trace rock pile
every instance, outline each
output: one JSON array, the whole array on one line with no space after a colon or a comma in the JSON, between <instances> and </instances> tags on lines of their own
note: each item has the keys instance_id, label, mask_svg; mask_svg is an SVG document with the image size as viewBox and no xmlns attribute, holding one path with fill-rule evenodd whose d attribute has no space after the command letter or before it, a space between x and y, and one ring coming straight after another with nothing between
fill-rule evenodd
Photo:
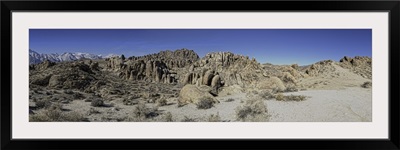
<instances>
[{"instance_id":1,"label":"rock pile","mask_svg":"<svg viewBox=\"0 0 400 150\"><path fill-rule=\"evenodd\" d=\"M202 85L206 85L217 89L222 86L238 85L242 87L253 85L261 78L263 78L263 70L260 64L254 59L249 59L249 56L236 55L230 52L213 52L215 53L210 53L198 61L194 63L189 67L188 66L188 71L184 77L181 81L182 84L195 84L198 86Z\"/></svg>"},{"instance_id":2,"label":"rock pile","mask_svg":"<svg viewBox=\"0 0 400 150\"><path fill-rule=\"evenodd\" d=\"M78 89L82 90L89 86L92 81L96 80L95 75L90 66L82 61L78 61L70 63L59 63L55 64L47 61L41 63L36 65L32 65L33 70L30 70L30 84L42 86L47 86L52 88L65 89ZM50 68L49 66L54 66Z\"/></svg>"},{"instance_id":3,"label":"rock pile","mask_svg":"<svg viewBox=\"0 0 400 150\"><path fill-rule=\"evenodd\" d=\"M310 76L318 76L323 75L321 76L327 75L335 71L336 70L333 65L334 61L330 60L322 60L324 61L320 61L309 66L305 69L305 73Z\"/></svg>"},{"instance_id":4,"label":"rock pile","mask_svg":"<svg viewBox=\"0 0 400 150\"><path fill-rule=\"evenodd\" d=\"M117 57L106 59L107 63L107 68L115 71L119 71L119 76L127 80L143 80L151 82L172 83L177 83L177 76L175 71L172 71L177 68L181 68L189 65L198 60L199 56L192 50L184 49L173 51L162 51L158 53L143 56L135 57L129 57L127 60Z\"/></svg>"},{"instance_id":5,"label":"rock pile","mask_svg":"<svg viewBox=\"0 0 400 150\"><path fill-rule=\"evenodd\" d=\"M372 59L369 57L363 56L365 57L357 56L356 56L353 58L346 56L340 60L339 65L344 68L349 69L355 73L363 77L363 78L372 79Z\"/></svg>"}]
</instances>

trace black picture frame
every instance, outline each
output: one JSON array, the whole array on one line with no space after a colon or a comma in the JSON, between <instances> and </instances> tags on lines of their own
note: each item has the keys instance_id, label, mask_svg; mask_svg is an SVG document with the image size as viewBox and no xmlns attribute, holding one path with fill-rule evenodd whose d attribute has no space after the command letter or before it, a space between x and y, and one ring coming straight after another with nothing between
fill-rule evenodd
<instances>
[{"instance_id":1,"label":"black picture frame","mask_svg":"<svg viewBox=\"0 0 400 150\"><path fill-rule=\"evenodd\" d=\"M399 92L397 86L399 83L399 74L397 71L399 63L398 54L400 44L400 26L399 22L400 16L400 1L278 1L193 1L112 1L1 1L1 84L1 148L4 149L139 149L248 149L252 149L256 148L261 149L400 149L399 126ZM97 11L106 12L121 11L171 11L180 12L197 11L201 12L216 11L237 11L241 12L252 11L305 12L322 11L331 12L346 11L365 12L378 11L389 12L389 104L389 139L314 139L310 140L300 139L249 140L241 139L230 140L226 139L192 139L166 140L162 139L146 140L142 139L138 140L97 140L93 139L59 140L17 140L11 138L11 101L12 71L11 63L12 49L11 45L12 29L12 20L11 13L14 11L85 11Z\"/></svg>"}]
</instances>

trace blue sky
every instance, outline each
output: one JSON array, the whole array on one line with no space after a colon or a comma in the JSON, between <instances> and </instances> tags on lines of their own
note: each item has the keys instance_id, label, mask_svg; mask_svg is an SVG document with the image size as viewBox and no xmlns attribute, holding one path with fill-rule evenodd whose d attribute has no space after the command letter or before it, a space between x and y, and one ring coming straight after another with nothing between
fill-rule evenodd
<instances>
[{"instance_id":1,"label":"blue sky","mask_svg":"<svg viewBox=\"0 0 400 150\"><path fill-rule=\"evenodd\" d=\"M256 58L259 62L263 63L268 62L274 64L290 64L297 63L301 65L311 64L321 60L330 59L337 61L344 56L372 56L372 30L368 29L30 29L29 36L29 48L39 53L49 53L82 52L105 55L112 54L123 54L126 56L139 56L158 52L162 50L174 50L184 48L193 49L201 58L211 51L229 51L234 53Z\"/></svg>"}]
</instances>

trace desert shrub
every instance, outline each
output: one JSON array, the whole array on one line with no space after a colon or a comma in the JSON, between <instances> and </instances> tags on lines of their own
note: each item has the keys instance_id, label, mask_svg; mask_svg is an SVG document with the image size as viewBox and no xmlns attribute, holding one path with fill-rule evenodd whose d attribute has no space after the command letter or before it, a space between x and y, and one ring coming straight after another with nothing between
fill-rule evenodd
<instances>
[{"instance_id":1,"label":"desert shrub","mask_svg":"<svg viewBox=\"0 0 400 150\"><path fill-rule=\"evenodd\" d=\"M227 95L231 95L230 91L229 93L228 91Z\"/></svg>"},{"instance_id":2,"label":"desert shrub","mask_svg":"<svg viewBox=\"0 0 400 150\"><path fill-rule=\"evenodd\" d=\"M371 88L372 86L372 82L368 81L366 82L364 82L361 86L361 87L366 88Z\"/></svg>"},{"instance_id":3,"label":"desert shrub","mask_svg":"<svg viewBox=\"0 0 400 150\"><path fill-rule=\"evenodd\" d=\"M303 101L307 99L307 96L301 95L288 95L286 96L280 93L276 95L275 98L278 101Z\"/></svg>"},{"instance_id":4,"label":"desert shrub","mask_svg":"<svg viewBox=\"0 0 400 150\"><path fill-rule=\"evenodd\" d=\"M236 114L237 120L242 121L250 121L257 122L264 121L268 121L268 117L267 113L268 113L266 106L262 100L255 98L247 100L245 104L236 108Z\"/></svg>"},{"instance_id":5,"label":"desert shrub","mask_svg":"<svg viewBox=\"0 0 400 150\"><path fill-rule=\"evenodd\" d=\"M186 103L179 101L178 102L178 103L177 107L179 107L177 108L182 107L186 105Z\"/></svg>"},{"instance_id":6,"label":"desert shrub","mask_svg":"<svg viewBox=\"0 0 400 150\"><path fill-rule=\"evenodd\" d=\"M255 94L259 94L259 92L255 90L254 89L251 93Z\"/></svg>"},{"instance_id":7,"label":"desert shrub","mask_svg":"<svg viewBox=\"0 0 400 150\"><path fill-rule=\"evenodd\" d=\"M91 102L91 106L95 107L99 107L104 106L104 101L101 99L93 99Z\"/></svg>"},{"instance_id":8,"label":"desert shrub","mask_svg":"<svg viewBox=\"0 0 400 150\"><path fill-rule=\"evenodd\" d=\"M29 115L29 121L32 122L46 122L50 121L50 120L47 116L42 113L38 113L38 114Z\"/></svg>"},{"instance_id":9,"label":"desert shrub","mask_svg":"<svg viewBox=\"0 0 400 150\"><path fill-rule=\"evenodd\" d=\"M48 95L52 95L52 93L48 91L46 91L45 94Z\"/></svg>"},{"instance_id":10,"label":"desert shrub","mask_svg":"<svg viewBox=\"0 0 400 150\"><path fill-rule=\"evenodd\" d=\"M64 114L61 119L61 121L68 122L80 122L84 120L85 119L83 115L77 112L71 112Z\"/></svg>"},{"instance_id":11,"label":"desert shrub","mask_svg":"<svg viewBox=\"0 0 400 150\"><path fill-rule=\"evenodd\" d=\"M102 113L98 110L94 108L90 108L89 112L88 110L88 115L94 114L98 114Z\"/></svg>"},{"instance_id":12,"label":"desert shrub","mask_svg":"<svg viewBox=\"0 0 400 150\"><path fill-rule=\"evenodd\" d=\"M202 97L202 99L201 97L197 103L196 102L196 107L199 109L207 109L212 108L214 104L214 100L210 97Z\"/></svg>"},{"instance_id":13,"label":"desert shrub","mask_svg":"<svg viewBox=\"0 0 400 150\"><path fill-rule=\"evenodd\" d=\"M231 102L235 100L232 98L230 98L225 101L227 102Z\"/></svg>"},{"instance_id":14,"label":"desert shrub","mask_svg":"<svg viewBox=\"0 0 400 150\"><path fill-rule=\"evenodd\" d=\"M282 101L285 100L285 96L281 93L277 93L279 94L275 95L275 99L278 101Z\"/></svg>"},{"instance_id":15,"label":"desert shrub","mask_svg":"<svg viewBox=\"0 0 400 150\"><path fill-rule=\"evenodd\" d=\"M162 121L169 122L173 122L173 117L171 113L169 112L167 112L167 113L163 115L162 119L164 120Z\"/></svg>"},{"instance_id":16,"label":"desert shrub","mask_svg":"<svg viewBox=\"0 0 400 150\"><path fill-rule=\"evenodd\" d=\"M136 106L133 111L134 117L136 117L138 119L143 121L144 120L148 118L149 118L153 117L158 116L157 110L158 112L158 107L148 108L146 107L144 103L140 103L137 105Z\"/></svg>"},{"instance_id":17,"label":"desert shrub","mask_svg":"<svg viewBox=\"0 0 400 150\"><path fill-rule=\"evenodd\" d=\"M77 92L74 92L73 95L74 99L83 99L86 97L82 94Z\"/></svg>"},{"instance_id":18,"label":"desert shrub","mask_svg":"<svg viewBox=\"0 0 400 150\"><path fill-rule=\"evenodd\" d=\"M134 116L138 118L146 118L147 110L147 109L144 103L140 103L134 108L133 112Z\"/></svg>"},{"instance_id":19,"label":"desert shrub","mask_svg":"<svg viewBox=\"0 0 400 150\"><path fill-rule=\"evenodd\" d=\"M195 119L191 118L187 116L184 116L184 119L181 120L181 122L196 122Z\"/></svg>"},{"instance_id":20,"label":"desert shrub","mask_svg":"<svg viewBox=\"0 0 400 150\"><path fill-rule=\"evenodd\" d=\"M157 100L157 105L160 106L164 106L168 104L167 102L168 102L165 98L161 98Z\"/></svg>"},{"instance_id":21,"label":"desert shrub","mask_svg":"<svg viewBox=\"0 0 400 150\"><path fill-rule=\"evenodd\" d=\"M216 115L212 114L208 117L208 122L221 122L221 119L218 112Z\"/></svg>"},{"instance_id":22,"label":"desert shrub","mask_svg":"<svg viewBox=\"0 0 400 150\"><path fill-rule=\"evenodd\" d=\"M260 92L259 96L263 98L263 99L267 99L268 100L274 98L274 96L272 92L268 91L263 91L261 92Z\"/></svg>"},{"instance_id":23,"label":"desert shrub","mask_svg":"<svg viewBox=\"0 0 400 150\"><path fill-rule=\"evenodd\" d=\"M43 111L33 115L30 118L32 122L46 122L57 121L61 121L62 119L62 111L59 109L47 109Z\"/></svg>"},{"instance_id":24,"label":"desert shrub","mask_svg":"<svg viewBox=\"0 0 400 150\"><path fill-rule=\"evenodd\" d=\"M286 92L295 92L299 91L296 87L292 86L288 86L290 87L285 87L287 88L283 91Z\"/></svg>"},{"instance_id":25,"label":"desert shrub","mask_svg":"<svg viewBox=\"0 0 400 150\"><path fill-rule=\"evenodd\" d=\"M287 95L289 96L285 96L285 101L302 101L306 100L307 97L303 95Z\"/></svg>"},{"instance_id":26,"label":"desert shrub","mask_svg":"<svg viewBox=\"0 0 400 150\"><path fill-rule=\"evenodd\" d=\"M71 94L75 93L71 90L68 89L63 91L65 94Z\"/></svg>"},{"instance_id":27,"label":"desert shrub","mask_svg":"<svg viewBox=\"0 0 400 150\"><path fill-rule=\"evenodd\" d=\"M38 100L34 103L36 104L36 108L40 109L43 108L47 108L51 106L52 104L52 102L50 100L46 99L41 99L43 100Z\"/></svg>"},{"instance_id":28,"label":"desert shrub","mask_svg":"<svg viewBox=\"0 0 400 150\"><path fill-rule=\"evenodd\" d=\"M36 114L31 115L29 116L29 120L32 122L79 122L84 120L85 119L81 113L75 112L63 113L62 110L58 109L48 109L46 110L45 110Z\"/></svg>"}]
</instances>

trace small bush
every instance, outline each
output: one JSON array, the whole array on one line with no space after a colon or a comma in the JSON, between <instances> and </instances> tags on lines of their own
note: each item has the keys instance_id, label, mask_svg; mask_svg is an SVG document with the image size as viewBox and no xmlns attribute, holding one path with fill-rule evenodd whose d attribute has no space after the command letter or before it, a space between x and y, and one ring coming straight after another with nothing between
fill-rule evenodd
<instances>
[{"instance_id":1,"label":"small bush","mask_svg":"<svg viewBox=\"0 0 400 150\"><path fill-rule=\"evenodd\" d=\"M138 118L146 118L147 110L147 109L144 103L140 103L134 108L133 112L134 116Z\"/></svg>"},{"instance_id":2,"label":"small bush","mask_svg":"<svg viewBox=\"0 0 400 150\"><path fill-rule=\"evenodd\" d=\"M47 108L51 106L52 104L52 102L51 101L46 99L47 100L38 100L35 102L36 106L36 108L40 109L43 108Z\"/></svg>"},{"instance_id":3,"label":"small bush","mask_svg":"<svg viewBox=\"0 0 400 150\"><path fill-rule=\"evenodd\" d=\"M84 99L85 97L83 94L77 92L73 93L74 100L75 99Z\"/></svg>"},{"instance_id":4,"label":"small bush","mask_svg":"<svg viewBox=\"0 0 400 150\"><path fill-rule=\"evenodd\" d=\"M91 101L91 106L96 107L100 107L104 106L104 101L101 99L95 99Z\"/></svg>"},{"instance_id":5,"label":"small bush","mask_svg":"<svg viewBox=\"0 0 400 150\"><path fill-rule=\"evenodd\" d=\"M263 101L259 99L253 98L254 99L247 100L245 104L236 108L236 112L237 120L242 121L250 121L257 122L264 121L268 121L268 117L267 113L268 113L266 106Z\"/></svg>"},{"instance_id":6,"label":"small bush","mask_svg":"<svg viewBox=\"0 0 400 150\"><path fill-rule=\"evenodd\" d=\"M218 112L216 115L212 114L208 117L208 122L221 122L221 119Z\"/></svg>"},{"instance_id":7,"label":"small bush","mask_svg":"<svg viewBox=\"0 0 400 150\"><path fill-rule=\"evenodd\" d=\"M166 122L173 122L173 117L171 113L169 112L168 112L163 116L163 120Z\"/></svg>"},{"instance_id":8,"label":"small bush","mask_svg":"<svg viewBox=\"0 0 400 150\"><path fill-rule=\"evenodd\" d=\"M146 107L144 103L140 103L134 108L133 112L134 116L135 117L139 120L144 121L145 119L153 117L158 116L157 110L158 112L158 107L148 108Z\"/></svg>"},{"instance_id":9,"label":"small bush","mask_svg":"<svg viewBox=\"0 0 400 150\"><path fill-rule=\"evenodd\" d=\"M184 116L184 119L181 120L181 122L196 122L195 119L191 118L187 117L189 116Z\"/></svg>"},{"instance_id":10,"label":"small bush","mask_svg":"<svg viewBox=\"0 0 400 150\"><path fill-rule=\"evenodd\" d=\"M168 102L165 98L161 98L157 100L157 105L160 106L164 106L168 104L167 102Z\"/></svg>"},{"instance_id":11,"label":"small bush","mask_svg":"<svg viewBox=\"0 0 400 150\"><path fill-rule=\"evenodd\" d=\"M235 100L232 98L230 98L225 101L227 102L231 102Z\"/></svg>"},{"instance_id":12,"label":"small bush","mask_svg":"<svg viewBox=\"0 0 400 150\"><path fill-rule=\"evenodd\" d=\"M296 87L292 86L287 87L284 91L285 92L295 92L299 91Z\"/></svg>"},{"instance_id":13,"label":"small bush","mask_svg":"<svg viewBox=\"0 0 400 150\"><path fill-rule=\"evenodd\" d=\"M275 98L278 101L303 101L307 99L307 96L301 95L290 95L286 96L280 93L276 95Z\"/></svg>"},{"instance_id":14,"label":"small bush","mask_svg":"<svg viewBox=\"0 0 400 150\"><path fill-rule=\"evenodd\" d=\"M288 95L290 96L285 96L285 101L302 101L306 100L307 97L303 95Z\"/></svg>"},{"instance_id":15,"label":"small bush","mask_svg":"<svg viewBox=\"0 0 400 150\"><path fill-rule=\"evenodd\" d=\"M84 120L85 119L83 115L77 112L70 112L66 114L65 113L62 117L62 120L60 121L69 122L80 122Z\"/></svg>"},{"instance_id":16,"label":"small bush","mask_svg":"<svg viewBox=\"0 0 400 150\"><path fill-rule=\"evenodd\" d=\"M72 112L64 114L61 110L57 110L57 109L55 110L46 110L37 114L31 115L29 116L29 120L32 122L79 122L84 120L85 119L82 114L80 114L76 112Z\"/></svg>"},{"instance_id":17,"label":"small bush","mask_svg":"<svg viewBox=\"0 0 400 150\"><path fill-rule=\"evenodd\" d=\"M274 98L274 95L269 91L264 91L260 93L259 96L263 98L263 99L267 99L268 100Z\"/></svg>"},{"instance_id":18,"label":"small bush","mask_svg":"<svg viewBox=\"0 0 400 150\"><path fill-rule=\"evenodd\" d=\"M364 82L361 86L361 87L366 88L371 88L372 86L372 82L368 81L366 82Z\"/></svg>"},{"instance_id":19,"label":"small bush","mask_svg":"<svg viewBox=\"0 0 400 150\"><path fill-rule=\"evenodd\" d=\"M75 93L71 90L64 90L63 92L66 94L72 94Z\"/></svg>"},{"instance_id":20,"label":"small bush","mask_svg":"<svg viewBox=\"0 0 400 150\"><path fill-rule=\"evenodd\" d=\"M96 114L100 114L101 112L96 109L92 108L90 108L89 112L88 110L88 115Z\"/></svg>"},{"instance_id":21,"label":"small bush","mask_svg":"<svg viewBox=\"0 0 400 150\"><path fill-rule=\"evenodd\" d=\"M230 91L229 93L228 91L227 95L231 95Z\"/></svg>"},{"instance_id":22,"label":"small bush","mask_svg":"<svg viewBox=\"0 0 400 150\"><path fill-rule=\"evenodd\" d=\"M178 106L177 104L178 109L180 107L182 107L186 105L186 103L184 103L178 100Z\"/></svg>"},{"instance_id":23,"label":"small bush","mask_svg":"<svg viewBox=\"0 0 400 150\"><path fill-rule=\"evenodd\" d=\"M196 104L197 108L200 109L207 109L212 108L214 104L214 100L210 97L202 97Z\"/></svg>"},{"instance_id":24,"label":"small bush","mask_svg":"<svg viewBox=\"0 0 400 150\"><path fill-rule=\"evenodd\" d=\"M278 93L275 97L275 98L277 101L281 101L285 100L285 97L282 93Z\"/></svg>"}]
</instances>

